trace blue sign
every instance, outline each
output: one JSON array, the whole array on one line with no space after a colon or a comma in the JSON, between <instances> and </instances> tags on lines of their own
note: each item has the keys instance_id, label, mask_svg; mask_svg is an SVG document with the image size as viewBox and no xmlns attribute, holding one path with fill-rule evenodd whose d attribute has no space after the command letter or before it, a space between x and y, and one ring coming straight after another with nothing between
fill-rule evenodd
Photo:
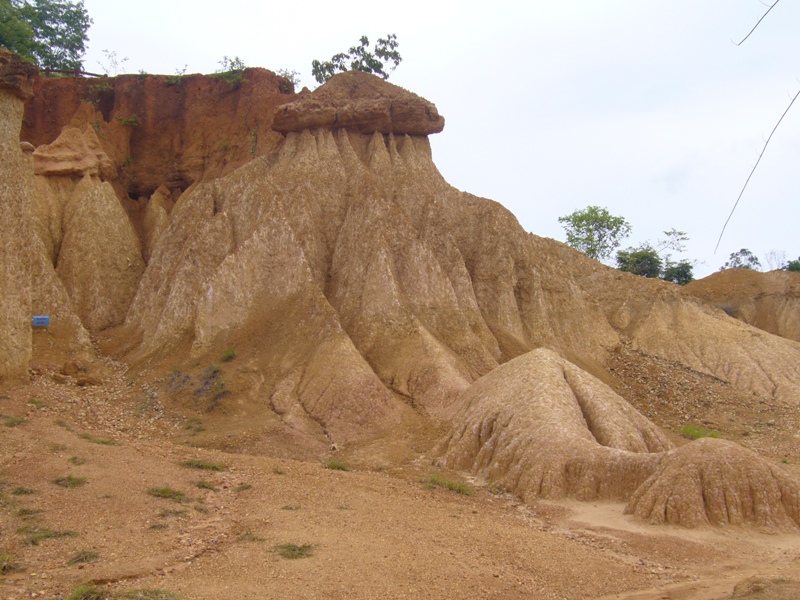
<instances>
[{"instance_id":1,"label":"blue sign","mask_svg":"<svg viewBox=\"0 0 800 600\"><path fill-rule=\"evenodd\" d=\"M32 323L33 327L48 327L50 323L50 316L33 316Z\"/></svg>"}]
</instances>

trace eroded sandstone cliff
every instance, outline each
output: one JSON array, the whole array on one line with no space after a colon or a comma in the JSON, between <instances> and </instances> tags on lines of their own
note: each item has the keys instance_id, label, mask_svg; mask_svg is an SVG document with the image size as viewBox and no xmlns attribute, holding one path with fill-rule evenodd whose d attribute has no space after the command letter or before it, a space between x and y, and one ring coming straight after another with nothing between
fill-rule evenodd
<instances>
[{"instance_id":1,"label":"eroded sandstone cliff","mask_svg":"<svg viewBox=\"0 0 800 600\"><path fill-rule=\"evenodd\" d=\"M237 89L212 78L189 78L180 85L163 77L119 78L105 82L112 88L92 91L92 83L39 82L23 137L38 143L26 175L31 182L32 264L47 285L32 296L70 329L52 333L61 356L90 351L87 332L94 332L102 347L151 372L161 361L175 366L169 389L184 394L180 368L211 363L234 348L238 367L227 389L211 367L196 397L216 389L203 409L270 413L288 437L313 447L361 442L416 418L453 427L440 446L442 462L497 482L523 497L642 498L636 506L658 506L671 488L651 480L704 449L699 444L677 453L661 431L605 385L608 354L624 342L634 349L718 378L744 391L796 405L800 402L800 345L754 329L667 283L648 280L612 270L557 242L531 235L499 204L451 188L434 166L427 136L444 125L433 104L364 73L339 74L313 92L290 95L278 78L256 69ZM743 520L782 529L798 526L794 509L768 524L745 511ZM106 94L93 103L78 102L85 92ZM653 520L647 509L633 508L634 513ZM796 490L781 478L781 490Z\"/></svg>"}]
</instances>

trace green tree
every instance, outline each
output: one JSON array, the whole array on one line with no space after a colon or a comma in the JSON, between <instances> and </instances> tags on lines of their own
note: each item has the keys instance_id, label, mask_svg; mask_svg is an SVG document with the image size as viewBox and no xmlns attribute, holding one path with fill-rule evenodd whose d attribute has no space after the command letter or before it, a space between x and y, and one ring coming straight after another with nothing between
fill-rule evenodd
<instances>
[{"instance_id":1,"label":"green tree","mask_svg":"<svg viewBox=\"0 0 800 600\"><path fill-rule=\"evenodd\" d=\"M88 40L87 31L92 21L84 7L83 0L72 2L65 0L0 0L0 45L36 63L43 68L74 70L82 68L82 57L85 52L85 45Z\"/></svg>"},{"instance_id":2,"label":"green tree","mask_svg":"<svg viewBox=\"0 0 800 600\"><path fill-rule=\"evenodd\" d=\"M693 265L690 261L682 260L674 264L672 261L666 261L661 276L663 280L678 284L682 286L694 280L693 269Z\"/></svg>"},{"instance_id":3,"label":"green tree","mask_svg":"<svg viewBox=\"0 0 800 600\"><path fill-rule=\"evenodd\" d=\"M800 256L798 259L787 262L782 269L783 270L795 272L800 272Z\"/></svg>"},{"instance_id":4,"label":"green tree","mask_svg":"<svg viewBox=\"0 0 800 600\"><path fill-rule=\"evenodd\" d=\"M374 52L369 51L370 42L366 36L360 37L360 44L350 48L348 52L334 55L330 61L321 62L317 60L312 61L312 74L318 83L322 84L338 72L345 72L349 70L357 70L378 75L387 80L390 74L385 70L392 62L391 72L401 63L402 59L397 49L398 45L395 34L390 34L385 38L379 38L376 44Z\"/></svg>"},{"instance_id":5,"label":"green tree","mask_svg":"<svg viewBox=\"0 0 800 600\"><path fill-rule=\"evenodd\" d=\"M35 60L33 53L35 45L33 39L34 35L30 23L24 19L18 6L10 0L0 0L0 46L9 50L32 62Z\"/></svg>"},{"instance_id":6,"label":"green tree","mask_svg":"<svg viewBox=\"0 0 800 600\"><path fill-rule=\"evenodd\" d=\"M662 261L657 251L646 242L637 248L629 247L628 249L618 251L616 257L617 267L619 270L650 278L659 278L662 268Z\"/></svg>"},{"instance_id":7,"label":"green tree","mask_svg":"<svg viewBox=\"0 0 800 600\"><path fill-rule=\"evenodd\" d=\"M731 268L736 268L754 270L761 270L761 265L759 259L749 250L744 248L731 254L728 261L718 270L722 271Z\"/></svg>"},{"instance_id":8,"label":"green tree","mask_svg":"<svg viewBox=\"0 0 800 600\"><path fill-rule=\"evenodd\" d=\"M610 257L612 253L630 233L631 225L622 217L614 216L609 213L607 209L596 206L590 206L585 209L576 211L569 215L557 218L567 233L567 244L583 252L595 260L602 260Z\"/></svg>"}]
</instances>

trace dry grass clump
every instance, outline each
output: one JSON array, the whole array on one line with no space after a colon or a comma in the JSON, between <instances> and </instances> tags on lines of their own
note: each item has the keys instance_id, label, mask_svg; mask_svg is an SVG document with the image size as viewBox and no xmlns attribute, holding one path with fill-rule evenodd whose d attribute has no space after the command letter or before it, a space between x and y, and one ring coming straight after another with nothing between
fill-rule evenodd
<instances>
[{"instance_id":1,"label":"dry grass clump","mask_svg":"<svg viewBox=\"0 0 800 600\"><path fill-rule=\"evenodd\" d=\"M472 496L476 493L474 491L469 485L465 483L446 479L438 474L434 474L422 482L427 489L434 489L440 487L463 495Z\"/></svg>"},{"instance_id":2,"label":"dry grass clump","mask_svg":"<svg viewBox=\"0 0 800 600\"><path fill-rule=\"evenodd\" d=\"M218 472L224 471L228 468L225 464L198 459L189 459L178 464L186 468L190 468L202 470L208 470Z\"/></svg>"},{"instance_id":3,"label":"dry grass clump","mask_svg":"<svg viewBox=\"0 0 800 600\"><path fill-rule=\"evenodd\" d=\"M298 545L294 544L284 544L273 547L273 550L278 553L282 557L288 559L293 559L306 558L312 556L314 546L309 544Z\"/></svg>"},{"instance_id":4,"label":"dry grass clump","mask_svg":"<svg viewBox=\"0 0 800 600\"><path fill-rule=\"evenodd\" d=\"M151 496L159 498L167 499L174 502L181 502L185 500L185 493L181 491L173 489L168 486L161 487L153 487L148 489L147 492Z\"/></svg>"}]
</instances>

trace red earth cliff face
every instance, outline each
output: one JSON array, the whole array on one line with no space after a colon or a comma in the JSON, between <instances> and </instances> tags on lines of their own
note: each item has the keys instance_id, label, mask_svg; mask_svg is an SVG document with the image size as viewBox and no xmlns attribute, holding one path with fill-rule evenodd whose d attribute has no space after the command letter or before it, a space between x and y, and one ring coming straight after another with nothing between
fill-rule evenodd
<instances>
[{"instance_id":1,"label":"red earth cliff face","mask_svg":"<svg viewBox=\"0 0 800 600\"><path fill-rule=\"evenodd\" d=\"M69 124L83 128L88 124L95 129L104 149L120 169L116 187L133 198L149 197L162 183L171 189L184 189L193 183L226 174L255 157L268 151L283 137L271 129L274 109L294 97L291 83L265 69L246 69L240 83L231 83L217 76L198 75L176 76L152 75L123 75L111 78L34 78L33 98L27 100L20 139L36 146L52 143Z\"/></svg>"}]
</instances>

